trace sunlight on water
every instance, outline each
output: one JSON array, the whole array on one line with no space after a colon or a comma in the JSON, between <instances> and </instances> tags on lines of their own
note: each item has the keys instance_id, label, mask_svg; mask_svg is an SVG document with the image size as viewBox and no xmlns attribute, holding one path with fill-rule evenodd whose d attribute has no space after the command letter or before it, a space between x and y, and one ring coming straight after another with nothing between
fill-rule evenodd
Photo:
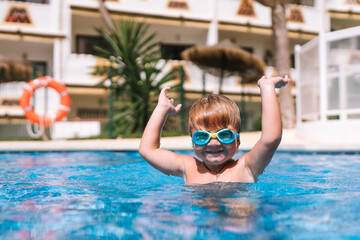
<instances>
[{"instance_id":1,"label":"sunlight on water","mask_svg":"<svg viewBox=\"0 0 360 240\"><path fill-rule=\"evenodd\" d=\"M257 184L227 183L215 183L203 185L184 186L182 179L161 174L145 163L137 152L51 152L47 153L0 153L0 231L0 239L155 239L195 239L199 238L218 239L238 239L243 237L261 239L309 239L341 239L359 236L360 231L358 227L360 206L359 154L327 154L278 152Z\"/></svg>"}]
</instances>

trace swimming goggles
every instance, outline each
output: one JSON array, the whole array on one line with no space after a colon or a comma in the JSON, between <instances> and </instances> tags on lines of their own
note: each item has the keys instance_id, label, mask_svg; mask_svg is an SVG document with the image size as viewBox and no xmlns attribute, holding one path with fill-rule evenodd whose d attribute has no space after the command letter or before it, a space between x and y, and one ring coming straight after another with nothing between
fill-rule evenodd
<instances>
[{"instance_id":1,"label":"swimming goggles","mask_svg":"<svg viewBox=\"0 0 360 240\"><path fill-rule=\"evenodd\" d=\"M220 143L227 144L233 143L235 141L236 137L240 137L239 134L229 129L220 129L215 133L211 133L208 131L202 130L198 130L193 133L192 142L197 145L204 145L208 144L213 136L217 138Z\"/></svg>"}]
</instances>

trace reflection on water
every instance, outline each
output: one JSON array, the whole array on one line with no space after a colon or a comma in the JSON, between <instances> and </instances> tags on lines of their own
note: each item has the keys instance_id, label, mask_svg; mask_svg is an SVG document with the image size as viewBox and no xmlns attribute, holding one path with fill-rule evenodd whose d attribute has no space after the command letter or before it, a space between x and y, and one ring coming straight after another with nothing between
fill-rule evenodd
<instances>
[{"instance_id":1,"label":"reflection on water","mask_svg":"<svg viewBox=\"0 0 360 240\"><path fill-rule=\"evenodd\" d=\"M251 184L235 183L229 183L217 182L204 185L199 185L187 186L187 188L191 190L189 196L187 196L194 200L194 205L198 206L207 210L211 212L217 213L218 215L223 216L234 218L245 218L250 217L256 208L254 202L249 202L248 197L249 196L248 187Z\"/></svg>"},{"instance_id":2,"label":"reflection on water","mask_svg":"<svg viewBox=\"0 0 360 240\"><path fill-rule=\"evenodd\" d=\"M189 187L198 197L194 199L194 205L195 205L206 210L217 214L215 221L222 221L224 230L239 233L245 233L251 231L252 227L251 221L254 213L256 210L256 203L254 199L250 200L249 195L250 195L248 186L252 184L234 183L226 183L218 182L204 185L190 186Z\"/></svg>"},{"instance_id":3,"label":"reflection on water","mask_svg":"<svg viewBox=\"0 0 360 240\"><path fill-rule=\"evenodd\" d=\"M256 193L248 187L252 184L234 183L226 183L218 182L204 185L192 185L184 186L180 185L175 188L167 186L149 195L144 196L140 199L141 205L138 211L139 214L136 219L136 228L142 235L143 239L152 239L156 237L169 237L161 234L170 231L173 236L185 236L190 238L199 237L203 237L203 235L215 236L222 232L230 232L234 234L245 234L253 230L254 214L257 208Z\"/></svg>"}]
</instances>

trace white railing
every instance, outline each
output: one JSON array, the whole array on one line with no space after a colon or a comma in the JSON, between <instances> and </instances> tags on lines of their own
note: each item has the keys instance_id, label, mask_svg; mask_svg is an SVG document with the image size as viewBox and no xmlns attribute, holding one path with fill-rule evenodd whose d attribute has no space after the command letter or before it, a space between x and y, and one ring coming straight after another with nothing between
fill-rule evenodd
<instances>
[{"instance_id":1,"label":"white railing","mask_svg":"<svg viewBox=\"0 0 360 240\"><path fill-rule=\"evenodd\" d=\"M359 142L360 124L360 27L352 28L328 33L324 33L323 37L313 40L302 47L297 47L296 51L297 69L297 115L297 126L299 135L305 139L336 143L349 141L349 143ZM325 71L319 71L323 67ZM320 50L325 48L325 52Z\"/></svg>"},{"instance_id":2,"label":"white railing","mask_svg":"<svg viewBox=\"0 0 360 240\"><path fill-rule=\"evenodd\" d=\"M95 86L107 77L105 75L101 76L94 76L93 73L96 65L100 66L108 64L107 60L94 57L94 56L86 54L71 54L67 59L63 75L63 83L71 85ZM201 92L203 91L203 71L190 61L169 60L163 68L163 74L165 74L174 67L178 67L180 64L184 66L184 70L188 79L184 84L184 88L186 91ZM227 93L234 94L243 92L247 94L259 95L259 90L255 81L253 85L248 85L242 86L240 77L235 75L223 78L222 92ZM205 92L216 92L219 87L219 76L215 76L210 74L205 74ZM265 70L265 75L272 76L273 72L273 68L268 66ZM294 69L291 69L291 75L295 77ZM164 61L160 61L159 66L163 65ZM159 77L161 77L160 73Z\"/></svg>"},{"instance_id":3,"label":"white railing","mask_svg":"<svg viewBox=\"0 0 360 240\"><path fill-rule=\"evenodd\" d=\"M338 12L343 12L347 13L350 12L356 13L360 13L360 5L358 1L354 0L326 0L326 2L328 10Z\"/></svg>"},{"instance_id":4,"label":"white railing","mask_svg":"<svg viewBox=\"0 0 360 240\"><path fill-rule=\"evenodd\" d=\"M99 83L102 79L102 77L95 76L93 73L97 64L104 62L104 60L97 58L92 55L86 54L70 54L67 58L64 64L65 64L63 74L63 84L75 85L90 86L94 86Z\"/></svg>"}]
</instances>

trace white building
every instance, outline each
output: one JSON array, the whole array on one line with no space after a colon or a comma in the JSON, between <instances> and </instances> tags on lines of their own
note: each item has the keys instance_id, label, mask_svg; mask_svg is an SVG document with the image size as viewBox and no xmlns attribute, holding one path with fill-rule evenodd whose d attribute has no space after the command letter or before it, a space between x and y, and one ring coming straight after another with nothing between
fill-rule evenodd
<instances>
[{"instance_id":1,"label":"white building","mask_svg":"<svg viewBox=\"0 0 360 240\"><path fill-rule=\"evenodd\" d=\"M103 60L94 57L89 49L89 42L98 38L94 27L104 27L98 8L98 0L42 0L12 1L2 0L0 4L0 59L34 62L40 75L49 75L65 84L72 99L72 107L67 119L75 124L92 122L105 120L107 116L107 89L94 86L102 79L92 74L95 66L102 64ZM246 49L265 61L268 66L267 74L271 74L273 50L271 39L271 10L256 2L249 0L110 0L104 3L114 20L131 18L140 21L146 21L162 43L162 49L164 53L178 58L180 52L190 46L212 44L228 38L240 48ZM324 31L335 30L358 26L360 22L360 3L355 0L330 0L326 1L320 0L292 0L293 4L289 4L287 10L289 36L292 64L294 68L295 45L303 45ZM243 90L247 96L246 100L248 107L246 111L249 118L249 130L252 123L260 114L260 107L257 86L248 85L242 89L237 77L231 77L224 80L223 92L232 96L234 100L240 101L240 94ZM15 105L21 94L24 83L11 84L0 84L0 118L3 123L14 122L16 118L23 119L21 109ZM202 89L202 72L190 63L186 63L189 80L185 85L186 99L200 96ZM211 92L217 86L217 78L207 75L206 91ZM72 133L68 137L83 136L80 132ZM298 81L294 73L293 78Z\"/></svg>"}]
</instances>

